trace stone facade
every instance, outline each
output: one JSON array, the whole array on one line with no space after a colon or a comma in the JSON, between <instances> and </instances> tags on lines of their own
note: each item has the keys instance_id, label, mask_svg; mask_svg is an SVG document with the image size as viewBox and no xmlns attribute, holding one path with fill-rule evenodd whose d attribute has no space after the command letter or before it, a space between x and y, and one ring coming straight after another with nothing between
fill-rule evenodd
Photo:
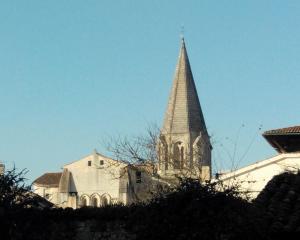
<instances>
[{"instance_id":1,"label":"stone facade","mask_svg":"<svg viewBox=\"0 0 300 240\"><path fill-rule=\"evenodd\" d=\"M35 180L32 186L34 193L35 193L51 202L56 205L59 205L61 202L59 192L59 182L61 178L62 173L60 172L56 172L58 173L46 173L41 176Z\"/></svg>"},{"instance_id":2,"label":"stone facade","mask_svg":"<svg viewBox=\"0 0 300 240\"><path fill-rule=\"evenodd\" d=\"M172 88L158 144L159 160L159 174L166 178L171 178L177 175L182 175L195 178L199 178L202 180L209 180L211 177L211 146L199 100L189 61L184 40L183 38Z\"/></svg>"},{"instance_id":3,"label":"stone facade","mask_svg":"<svg viewBox=\"0 0 300 240\"><path fill-rule=\"evenodd\" d=\"M53 184L43 182L38 179L34 181L33 186L34 192L41 196L46 198L57 206L62 207L69 207L76 208L86 206L100 207L105 205L121 203L126 205L135 202L149 199L155 181L152 181L153 170L150 166L130 165L104 156L94 151L93 153L75 162L65 165L59 179Z\"/></svg>"},{"instance_id":4,"label":"stone facade","mask_svg":"<svg viewBox=\"0 0 300 240\"><path fill-rule=\"evenodd\" d=\"M94 206L98 206L113 203L122 202L126 203L121 195L119 195L119 188L120 180L119 182L121 168L125 166L124 164L106 157L96 152L93 153L85 157L78 161L68 164L63 167L65 175L63 173L64 180L60 184L61 193L67 201L69 195L77 196L74 205L79 206L87 205ZM70 205L69 201L67 204Z\"/></svg>"}]
</instances>

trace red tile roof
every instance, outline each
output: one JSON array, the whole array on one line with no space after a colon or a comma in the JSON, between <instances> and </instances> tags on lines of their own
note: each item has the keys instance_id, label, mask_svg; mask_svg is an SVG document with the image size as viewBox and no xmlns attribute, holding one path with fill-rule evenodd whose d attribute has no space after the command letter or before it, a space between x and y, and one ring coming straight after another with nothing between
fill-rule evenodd
<instances>
[{"instance_id":1,"label":"red tile roof","mask_svg":"<svg viewBox=\"0 0 300 240\"><path fill-rule=\"evenodd\" d=\"M49 187L58 187L61 177L62 173L60 172L56 172L58 173L46 173L41 176L34 181L33 183L39 185L45 185Z\"/></svg>"},{"instance_id":2,"label":"red tile roof","mask_svg":"<svg viewBox=\"0 0 300 240\"><path fill-rule=\"evenodd\" d=\"M300 134L300 126L292 126L294 127L281 128L279 129L269 130L263 133L263 135L285 135L296 134Z\"/></svg>"}]
</instances>

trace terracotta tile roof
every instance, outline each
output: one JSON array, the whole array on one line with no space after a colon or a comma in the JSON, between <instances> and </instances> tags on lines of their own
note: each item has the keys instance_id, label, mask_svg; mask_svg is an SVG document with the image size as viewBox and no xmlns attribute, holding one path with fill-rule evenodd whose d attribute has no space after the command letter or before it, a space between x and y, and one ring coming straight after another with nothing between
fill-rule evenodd
<instances>
[{"instance_id":1,"label":"terracotta tile roof","mask_svg":"<svg viewBox=\"0 0 300 240\"><path fill-rule=\"evenodd\" d=\"M294 126L292 127L282 128L271 130L269 130L263 133L263 135L283 135L296 134L300 134L300 126Z\"/></svg>"},{"instance_id":2,"label":"terracotta tile roof","mask_svg":"<svg viewBox=\"0 0 300 240\"><path fill-rule=\"evenodd\" d=\"M58 187L61 177L62 173L60 172L56 172L58 173L46 173L41 176L34 181L33 183L39 185L44 185L54 187Z\"/></svg>"}]
</instances>

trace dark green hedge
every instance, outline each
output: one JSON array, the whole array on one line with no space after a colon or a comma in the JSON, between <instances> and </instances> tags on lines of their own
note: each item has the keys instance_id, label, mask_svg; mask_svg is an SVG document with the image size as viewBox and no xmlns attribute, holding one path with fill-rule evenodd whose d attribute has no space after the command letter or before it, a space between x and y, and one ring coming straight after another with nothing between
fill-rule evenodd
<instances>
[{"instance_id":1,"label":"dark green hedge","mask_svg":"<svg viewBox=\"0 0 300 240\"><path fill-rule=\"evenodd\" d=\"M47 239L51 240L62 239L75 239L80 231L79 227L82 222L89 227L88 231L92 233L87 239L177 239L207 239L211 240L218 239L275 239L281 231L289 232L300 231L300 174L285 173L273 178L254 202L250 203L237 196L235 189L229 189L220 193L214 184L201 185L198 181L188 180L183 181L179 187L170 193L154 198L149 204L139 204L128 206L115 205L101 208L59 209L20 208L16 206L12 208L0 208L1 239L25 239L36 240Z\"/></svg>"}]
</instances>

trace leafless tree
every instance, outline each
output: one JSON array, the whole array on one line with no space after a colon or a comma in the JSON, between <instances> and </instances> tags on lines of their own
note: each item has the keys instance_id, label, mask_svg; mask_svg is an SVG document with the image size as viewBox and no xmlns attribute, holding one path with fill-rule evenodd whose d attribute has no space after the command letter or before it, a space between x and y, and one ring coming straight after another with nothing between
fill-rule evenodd
<instances>
[{"instance_id":1,"label":"leafless tree","mask_svg":"<svg viewBox=\"0 0 300 240\"><path fill-rule=\"evenodd\" d=\"M140 135L131 137L118 135L116 138L111 136L103 141L105 148L112 158L120 161L132 166L152 166L153 173L156 173L159 164L160 165L168 164L169 169L175 169L177 178L197 178L201 179L203 167L203 162L193 162L190 160L192 156L187 153L183 154L179 152L169 151L166 153L161 150L161 136L159 127L155 124L150 124L147 128L145 133ZM202 151L193 151L193 157L197 159L201 159L205 153Z\"/></svg>"},{"instance_id":2,"label":"leafless tree","mask_svg":"<svg viewBox=\"0 0 300 240\"><path fill-rule=\"evenodd\" d=\"M117 135L119 136L111 136L107 139L104 139L103 141L105 148L112 158L128 164L145 164L150 163L154 164L158 162L158 157L156 149L159 133L159 129L156 124L152 124L147 127L145 134L141 134L137 136L132 136L132 137Z\"/></svg>"},{"instance_id":3,"label":"leafless tree","mask_svg":"<svg viewBox=\"0 0 300 240\"><path fill-rule=\"evenodd\" d=\"M169 151L166 153L159 148L162 141L159 127L153 123L152 125L148 126L145 133L140 135L131 137L125 136L110 137L104 140L106 150L110 153L111 157L132 167L138 166L151 167L153 176L160 181L165 183L172 187L176 185L179 181L190 178L197 179L201 182L205 182L209 184L213 181L215 185L216 179L209 179L206 175L212 169L206 170L207 162L203 161L205 155L205 151L209 151L209 149L197 148L192 153L193 157L186 152L183 156L179 152ZM232 143L232 149L225 147L225 143L221 145L222 150L226 152L223 156L227 155L231 164L231 170L235 170L239 164L245 157L252 145L257 133L255 133L253 138L250 139L250 144L246 148L246 149L240 157L237 153L239 146L239 138L241 130L244 126L244 124L239 128L236 139ZM173 171L175 178L171 179L164 179L163 174L157 174L158 165L163 165L167 162L169 169L175 169ZM221 182L218 182L218 188L222 191L226 191L229 189L239 189L239 183L233 182L229 185L225 185ZM214 145L217 144L214 138L209 139ZM247 198L247 192L242 192L243 198ZM201 143L208 147L210 144ZM195 161L192 159L200 159L200 161ZM218 169L214 170L218 173ZM128 171L127 175L131 175ZM260 126L258 130L262 129ZM112 164L118 164L117 162ZM163 153L164 157L161 156Z\"/></svg>"}]
</instances>

